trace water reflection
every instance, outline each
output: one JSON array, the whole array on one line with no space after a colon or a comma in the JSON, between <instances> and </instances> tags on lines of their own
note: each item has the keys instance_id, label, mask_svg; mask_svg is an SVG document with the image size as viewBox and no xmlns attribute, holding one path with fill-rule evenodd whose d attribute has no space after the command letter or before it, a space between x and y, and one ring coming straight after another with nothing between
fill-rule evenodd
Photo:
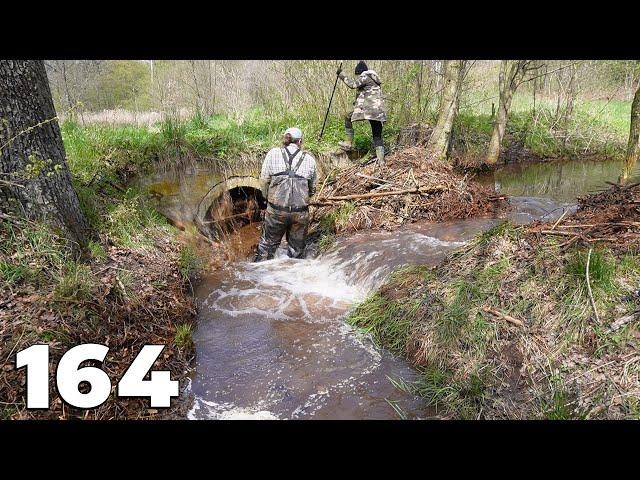
<instances>
[{"instance_id":1,"label":"water reflection","mask_svg":"<svg viewBox=\"0 0 640 480\"><path fill-rule=\"evenodd\" d=\"M622 171L622 161L592 161L584 160L582 161L555 161L540 163L514 164L503 167L495 172L494 179L497 190L510 196L543 197L565 202L574 201L576 197L597 191L607 187L606 181L616 182ZM640 181L640 165L636 165L628 181L633 182Z\"/></svg>"}]
</instances>

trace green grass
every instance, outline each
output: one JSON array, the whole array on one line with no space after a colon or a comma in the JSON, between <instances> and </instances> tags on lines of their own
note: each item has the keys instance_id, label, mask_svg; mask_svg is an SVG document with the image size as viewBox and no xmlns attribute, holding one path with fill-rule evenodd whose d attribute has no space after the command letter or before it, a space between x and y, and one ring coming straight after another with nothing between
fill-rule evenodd
<instances>
[{"instance_id":1,"label":"green grass","mask_svg":"<svg viewBox=\"0 0 640 480\"><path fill-rule=\"evenodd\" d=\"M106 204L101 215L101 223L96 226L98 230L112 240L115 244L127 247L138 248L148 246L151 240L143 229L150 227L162 228L167 226L166 220L150 205L148 199L134 189L129 189L120 201Z\"/></svg>"},{"instance_id":2,"label":"green grass","mask_svg":"<svg viewBox=\"0 0 640 480\"><path fill-rule=\"evenodd\" d=\"M154 161L158 161L171 148L167 137L170 133L155 132L147 128L134 126L92 125L81 127L76 123L67 120L62 126L62 133L69 166L82 209L97 237L89 246L89 254L96 259L103 259L106 255L104 240L123 247L142 248L149 246L150 238L144 230L148 228L166 228L167 224L163 217L155 211L144 194L134 186L128 185L130 177L146 170Z\"/></svg>"},{"instance_id":3,"label":"green grass","mask_svg":"<svg viewBox=\"0 0 640 480\"><path fill-rule=\"evenodd\" d=\"M551 420L565 420L584 419L585 415L575 407L577 399L569 391L565 385L562 378L559 374L555 373L549 378L549 392L547 396L543 398L542 405L542 414L544 419Z\"/></svg>"},{"instance_id":4,"label":"green grass","mask_svg":"<svg viewBox=\"0 0 640 480\"><path fill-rule=\"evenodd\" d=\"M375 292L351 311L347 319L348 323L357 328L363 333L372 335L375 341L391 351L400 354L406 353L412 327L415 323L422 302L418 299L397 301L391 300L379 292ZM410 284L421 284L429 278L429 270L419 266L412 265L399 268L390 275L389 281L396 288L403 288Z\"/></svg>"},{"instance_id":5,"label":"green grass","mask_svg":"<svg viewBox=\"0 0 640 480\"><path fill-rule=\"evenodd\" d=\"M333 118L327 123L322 140L318 139L322 124L314 117L309 117L301 113L278 116L267 113L263 108L254 108L245 114L241 121L225 115L216 115L209 117L197 116L188 120L166 120L154 126L116 125L93 124L82 127L69 120L62 125L62 133L70 168L83 182L89 182L97 173L115 171L125 165L133 165L140 170L146 169L156 161L174 163L186 157L232 159L248 154L262 154L272 147L280 144L284 130L294 125L303 131L305 148L315 153L319 153L334 150L338 141L343 140L344 130L342 119ZM371 147L370 128L366 122L357 122L355 144L358 149L365 151ZM391 129L384 133L390 141L398 131Z\"/></svg>"},{"instance_id":6,"label":"green grass","mask_svg":"<svg viewBox=\"0 0 640 480\"><path fill-rule=\"evenodd\" d=\"M335 209L320 219L320 227L322 231L329 233L336 233L344 230L348 226L350 217L356 210L354 202L343 202Z\"/></svg>"},{"instance_id":7,"label":"green grass","mask_svg":"<svg viewBox=\"0 0 640 480\"><path fill-rule=\"evenodd\" d=\"M377 342L393 352L401 354L406 352L406 345L419 303L403 304L387 300L378 293L374 293L352 311L346 321L353 326L359 328L362 333L371 334Z\"/></svg>"},{"instance_id":8,"label":"green grass","mask_svg":"<svg viewBox=\"0 0 640 480\"><path fill-rule=\"evenodd\" d=\"M590 277L602 323L596 323L586 290L585 271L587 250L583 247L570 251L559 249L557 239L550 239L523 255L524 242L531 242L524 228L505 222L477 236L472 242L449 255L448 259L435 269L416 267L401 269L391 276L386 284L354 309L348 318L349 323L370 334L378 344L412 360L420 372L419 380L408 384L398 381L399 386L420 396L440 413L458 418L475 418L491 411L494 392L513 382L510 378L523 376L521 368L533 334L553 339L553 355L542 355L534 348L528 366L535 364L538 372L546 372L549 361L556 361L557 356L585 346L594 359L628 348L637 332L637 321L613 333L607 328L612 320L637 309L636 291L640 276L640 261L637 251L617 254L602 247L591 252ZM581 418L585 415L576 409L575 395L564 382L567 374L563 371L557 378L545 377L549 382L535 389L531 402L514 407L513 416L556 419ZM520 329L482 310L485 305L523 321L526 328ZM499 405L499 416L505 413ZM629 405L630 412L637 406Z\"/></svg>"},{"instance_id":9,"label":"green grass","mask_svg":"<svg viewBox=\"0 0 640 480\"><path fill-rule=\"evenodd\" d=\"M88 244L88 249L91 257L97 260L104 260L107 255L106 251L103 245L95 241L91 240Z\"/></svg>"},{"instance_id":10,"label":"green grass","mask_svg":"<svg viewBox=\"0 0 640 480\"><path fill-rule=\"evenodd\" d=\"M628 137L630 117L630 101L577 100L574 105L574 112L565 132L565 125L557 121L555 112L556 108L555 101L537 98L535 116L533 110L533 100L531 94L518 92L514 97L507 124L507 135L521 143L537 156L554 158L565 157L578 157L586 153L606 157L619 158L623 155ZM485 153L492 131L491 102L498 104L497 99L476 103L487 92L476 92L467 103L468 107L462 108L456 120L454 132L458 137L453 144L479 155Z\"/></svg>"},{"instance_id":11,"label":"green grass","mask_svg":"<svg viewBox=\"0 0 640 480\"><path fill-rule=\"evenodd\" d=\"M14 285L27 278L29 274L29 270L28 266L21 264L15 264L8 262L4 261L0 261L0 283L5 285L10 286Z\"/></svg>"},{"instance_id":12,"label":"green grass","mask_svg":"<svg viewBox=\"0 0 640 480\"><path fill-rule=\"evenodd\" d=\"M16 414L18 410L15 406L11 405L0 404L0 420L8 420L12 419L14 414Z\"/></svg>"},{"instance_id":13,"label":"green grass","mask_svg":"<svg viewBox=\"0 0 640 480\"><path fill-rule=\"evenodd\" d=\"M187 281L198 276L202 269L202 262L196 251L190 245L183 245L180 251L178 265L182 277Z\"/></svg>"},{"instance_id":14,"label":"green grass","mask_svg":"<svg viewBox=\"0 0 640 480\"><path fill-rule=\"evenodd\" d=\"M614 258L608 253L603 250L594 249L589 260L589 279L592 289L600 289L606 292L611 292L615 286L613 280L616 273L616 263ZM584 249L574 251L567 265L567 272L575 277L576 281L586 283L586 269L588 257L588 250Z\"/></svg>"},{"instance_id":15,"label":"green grass","mask_svg":"<svg viewBox=\"0 0 640 480\"><path fill-rule=\"evenodd\" d=\"M54 289L54 297L61 300L86 300L90 298L92 289L95 285L97 281L89 266L80 264L70 260L62 269L56 278L57 282Z\"/></svg>"},{"instance_id":16,"label":"green grass","mask_svg":"<svg viewBox=\"0 0 640 480\"><path fill-rule=\"evenodd\" d=\"M335 244L336 238L335 234L331 233L323 233L320 237L318 243L318 247L320 252L326 252Z\"/></svg>"},{"instance_id":17,"label":"green grass","mask_svg":"<svg viewBox=\"0 0 640 480\"><path fill-rule=\"evenodd\" d=\"M258 158L271 148L280 144L282 133L287 127L296 126L303 130L305 148L316 154L335 150L338 142L344 138L343 120L339 114L330 114L322 140L318 140L323 118L314 106L305 105L293 110L267 104L262 107L255 107L237 116L218 114L207 117L198 115L186 120L168 119L151 126L93 124L85 126L67 120L62 126L62 133L69 164L77 187L91 183L120 182L119 174L124 171L134 174L148 171L159 165L174 166L188 160L205 160L222 166L246 156ZM565 132L555 119L555 102L538 98L534 116L531 94L519 91L514 98L507 127L508 138L516 140L541 157L577 157L586 153L618 158L623 154L628 135L630 102L617 101L583 100L576 101L572 120ZM486 150L492 130L491 101L477 101L491 92L468 93L469 99L461 108L454 127L454 150L481 157ZM392 144L403 126L414 121L413 117L392 112L384 130L385 143ZM355 148L363 154L372 148L370 127L367 122L355 122ZM424 118L433 118L436 112L424 113ZM80 193L87 204L90 200L90 195Z\"/></svg>"},{"instance_id":18,"label":"green grass","mask_svg":"<svg viewBox=\"0 0 640 480\"><path fill-rule=\"evenodd\" d=\"M32 282L36 287L58 277L65 267L67 261L71 260L71 252L67 244L45 225L41 224L29 224L21 229L8 222L0 224L0 255L0 277L2 284L10 287L24 281Z\"/></svg>"},{"instance_id":19,"label":"green grass","mask_svg":"<svg viewBox=\"0 0 640 480\"><path fill-rule=\"evenodd\" d=\"M179 348L183 348L189 345L193 341L192 338L193 330L191 324L183 324L176 325L176 333L174 341L176 346Z\"/></svg>"}]
</instances>

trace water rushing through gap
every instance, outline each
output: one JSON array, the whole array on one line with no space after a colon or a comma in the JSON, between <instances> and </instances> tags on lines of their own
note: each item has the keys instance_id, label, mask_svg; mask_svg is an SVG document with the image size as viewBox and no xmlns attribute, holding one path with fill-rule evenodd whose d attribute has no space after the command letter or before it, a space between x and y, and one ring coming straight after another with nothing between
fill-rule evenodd
<instances>
[{"instance_id":1,"label":"water rushing through gap","mask_svg":"<svg viewBox=\"0 0 640 480\"><path fill-rule=\"evenodd\" d=\"M196 375L191 387L196 399L189 418L280 418L387 419L398 418L398 411L408 418L425 418L431 414L418 399L394 387L389 378L410 381L416 376L406 362L375 346L367 336L357 333L343 321L350 308L382 283L389 272L402 265L412 263L436 265L450 249L462 246L477 233L495 224L499 220L486 218L435 224L412 225L400 231L358 233L342 240L329 252L314 259L300 260L288 259L282 250L276 259L260 263L238 262L214 273L201 283L197 291L200 313L198 328L194 338L197 350ZM562 213L555 203L521 199L516 220L527 221L554 209L557 215Z\"/></svg>"},{"instance_id":2,"label":"water rushing through gap","mask_svg":"<svg viewBox=\"0 0 640 480\"><path fill-rule=\"evenodd\" d=\"M196 400L188 416L194 419L395 419L401 413L408 418L427 418L432 414L420 400L396 388L389 379L413 380L416 374L406 362L375 346L367 336L354 331L343 320L349 309L382 283L387 274L400 265L415 263L434 265L451 249L461 246L479 232L497 223L498 219L484 218L433 224L414 224L395 232L362 232L339 241L331 251L314 259L292 260L280 253L276 259L258 264L242 261L212 273L199 286L196 293L200 308L199 324L194 336L197 354L195 373L191 387ZM543 190L544 198L514 197L511 201L514 208L507 216L519 224L540 218L553 219L559 217L576 196L593 187L593 182L572 182L566 178L553 190L554 171L547 165L531 165L526 177L521 172L497 174L496 181L505 193L518 194L518 190ZM604 175L597 181L597 187L610 178ZM525 178L526 182L518 184L518 178Z\"/></svg>"}]
</instances>

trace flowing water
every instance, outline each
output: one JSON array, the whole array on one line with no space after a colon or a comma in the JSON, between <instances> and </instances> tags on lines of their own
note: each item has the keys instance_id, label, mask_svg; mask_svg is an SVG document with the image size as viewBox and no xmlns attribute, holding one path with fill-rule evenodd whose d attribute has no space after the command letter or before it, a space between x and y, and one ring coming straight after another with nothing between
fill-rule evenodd
<instances>
[{"instance_id":1,"label":"flowing water","mask_svg":"<svg viewBox=\"0 0 640 480\"><path fill-rule=\"evenodd\" d=\"M195 401L188 418L201 419L255 418L260 419L362 419L427 418L434 414L418 399L396 388L391 380L413 380L417 375L405 361L375 346L367 336L352 329L343 321L350 308L382 283L387 274L401 265L414 263L435 265L452 249L459 247L475 235L500 221L494 218L483 218L433 224L413 224L395 232L362 232L338 241L330 251L313 259L295 260L287 258L283 251L273 260L256 264L243 260L216 271L202 281L196 292L200 314L194 340L196 347L196 367L191 386ZM607 180L616 181L620 165L609 162L554 162L504 168L483 181L495 182L496 188L510 195L513 209L505 216L518 223L526 223L539 218L555 219L574 204L576 196L604 187ZM255 226L250 224L242 238L258 234Z\"/></svg>"}]
</instances>

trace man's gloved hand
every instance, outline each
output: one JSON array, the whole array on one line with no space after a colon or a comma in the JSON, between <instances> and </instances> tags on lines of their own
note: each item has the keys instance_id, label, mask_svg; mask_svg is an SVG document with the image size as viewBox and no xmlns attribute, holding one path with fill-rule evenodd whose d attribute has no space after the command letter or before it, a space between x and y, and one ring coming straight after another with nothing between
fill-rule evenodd
<instances>
[{"instance_id":1,"label":"man's gloved hand","mask_svg":"<svg viewBox=\"0 0 640 480\"><path fill-rule=\"evenodd\" d=\"M337 70L336 75L338 76L342 73L342 69L340 66Z\"/></svg>"}]
</instances>

